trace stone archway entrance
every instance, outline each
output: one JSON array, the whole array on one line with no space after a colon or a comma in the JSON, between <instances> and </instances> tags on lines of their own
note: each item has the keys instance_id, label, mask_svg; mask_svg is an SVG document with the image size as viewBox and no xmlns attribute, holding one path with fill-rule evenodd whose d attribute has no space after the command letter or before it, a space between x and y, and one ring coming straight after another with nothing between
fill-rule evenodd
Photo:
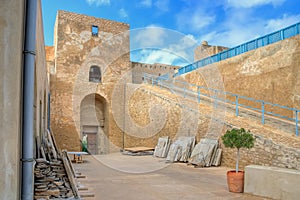
<instances>
[{"instance_id":1,"label":"stone archway entrance","mask_svg":"<svg viewBox=\"0 0 300 200\"><path fill-rule=\"evenodd\" d=\"M98 94L90 94L83 98L80 107L80 119L81 135L81 139L85 135L87 135L88 149L89 153L94 154L103 154L108 153L109 148L108 145L108 124L107 105L106 101L103 97Z\"/></svg>"}]
</instances>

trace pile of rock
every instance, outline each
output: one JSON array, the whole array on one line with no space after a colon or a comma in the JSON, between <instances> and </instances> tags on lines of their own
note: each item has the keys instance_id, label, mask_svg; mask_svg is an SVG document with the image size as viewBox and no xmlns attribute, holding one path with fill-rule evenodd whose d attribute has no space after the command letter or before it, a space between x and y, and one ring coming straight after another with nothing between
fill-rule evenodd
<instances>
[{"instance_id":1,"label":"pile of rock","mask_svg":"<svg viewBox=\"0 0 300 200\"><path fill-rule=\"evenodd\" d=\"M43 136L42 141L39 147L40 151L36 160L34 172L34 199L37 200L60 199L67 199L69 200L74 199L78 199L79 195L76 182L75 181L75 173L70 160L68 156L66 151L57 151L56 143L52 135L48 129Z\"/></svg>"},{"instance_id":2,"label":"pile of rock","mask_svg":"<svg viewBox=\"0 0 300 200\"><path fill-rule=\"evenodd\" d=\"M63 163L59 160L50 162L44 159L37 159L35 168L34 172L35 178L34 188L35 199L46 199L61 198L65 199L74 197L70 184L70 183L66 174Z\"/></svg>"}]
</instances>

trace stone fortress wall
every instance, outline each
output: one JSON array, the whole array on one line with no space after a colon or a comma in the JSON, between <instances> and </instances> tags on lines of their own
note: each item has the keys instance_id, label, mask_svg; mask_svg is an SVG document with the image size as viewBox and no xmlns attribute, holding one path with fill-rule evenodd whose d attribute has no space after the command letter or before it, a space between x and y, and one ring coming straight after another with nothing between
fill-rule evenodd
<instances>
[{"instance_id":1,"label":"stone fortress wall","mask_svg":"<svg viewBox=\"0 0 300 200\"><path fill-rule=\"evenodd\" d=\"M80 140L84 134L88 134L89 143L93 145L93 154L107 153L114 150L122 148L124 140L122 138L126 137L127 145L131 146L139 140L136 136L123 135L124 132L117 123L114 118L120 118L121 121L125 119L121 116L115 116L120 114L123 110L124 104L120 103L114 108L112 108L112 95L117 95L116 99L120 98L124 95L113 94L114 91L124 87L122 81L126 80L126 83L143 83L142 75L144 72L158 75L159 76L166 73L172 73L179 67L160 64L149 64L130 62L129 53L129 37L128 35L129 25L122 23L77 14L63 11L59 11L56 19L54 47L46 47L48 69L51 80L51 127L60 147L70 150L80 150ZM99 66L101 74L101 80L98 82L93 82L89 80L89 74L92 66ZM98 26L98 34L93 36L92 31L93 26ZM120 53L115 50L121 49ZM113 109L118 111L119 113L114 112ZM122 124L125 122L118 122Z\"/></svg>"},{"instance_id":2,"label":"stone fortress wall","mask_svg":"<svg viewBox=\"0 0 300 200\"><path fill-rule=\"evenodd\" d=\"M146 73L151 74L156 76L160 76L168 73L171 75L173 75L176 70L180 68L179 66L174 66L163 64L158 63L150 64L135 62L131 62L132 66L132 74L133 72L132 81L134 83L139 84L143 82L143 73Z\"/></svg>"},{"instance_id":3,"label":"stone fortress wall","mask_svg":"<svg viewBox=\"0 0 300 200\"><path fill-rule=\"evenodd\" d=\"M263 47L248 52L204 67L179 77L187 82L222 90L252 98L286 106L298 109L300 108L299 99L300 89L299 85L300 71L300 36L298 35L291 38ZM299 137L295 136L295 125L291 124L287 125L294 132L284 131L278 134L275 129L271 128L270 124L261 125L259 121L252 121L248 118L249 123L241 123L243 118L237 117L237 121L231 123L238 127L243 127L251 130L256 136L256 143L254 148L250 150L243 150L241 156L241 163L242 167L249 164L254 164L289 168L300 169L300 141ZM234 150L223 148L224 152L222 161L225 166L234 167L235 160L232 154L236 154ZM290 111L279 108L266 105L265 110L290 117L295 117L295 112ZM241 99L240 98L239 103L261 109L261 104ZM234 98L227 96L222 96L232 101L236 100ZM227 118L227 122L235 119ZM205 56L210 53L204 52ZM254 127L255 123L258 126Z\"/></svg>"},{"instance_id":4,"label":"stone fortress wall","mask_svg":"<svg viewBox=\"0 0 300 200\"><path fill-rule=\"evenodd\" d=\"M111 21L63 11L58 12L55 30L55 46L47 48L48 52L54 51L54 56L48 55L47 58L51 81L51 126L60 148L71 150L80 150L80 139L84 134L88 134L91 151L95 154L108 153L126 147L143 146L154 147L159 136L169 135L173 139L179 135L196 135L198 141L205 136L211 119L196 116L184 110L177 104L171 104L163 98L153 94L162 92L162 90L151 91L151 87L143 84L142 73L150 73L158 76L167 73L173 74L179 67L160 64L150 64L130 62L129 49L129 35L120 35L120 33L129 30L129 25ZM293 107L299 107L298 97L300 92L298 88L299 84L299 36L279 42L214 64L214 68L208 66L180 77L179 78L188 82L212 87L217 86L220 81L224 90L250 97ZM299 168L299 153L297 149L299 142L295 137L286 136L284 140L290 142L282 144L276 133L277 140L272 136L272 132L267 127L247 126L234 120L236 126L253 128L258 137L256 146L253 150L244 152L242 156L247 157L242 162L242 166L250 163ZM205 43L195 50L195 59L199 59L226 49L222 47L212 47ZM99 66L101 73L101 80L97 82L89 81L89 75L92 66ZM223 164L229 166L233 163L231 150L224 149ZM179 103L183 101L170 91L161 94ZM98 36L92 36L92 25L98 26ZM204 55L200 55L202 50L207 50ZM189 103L193 107L198 105ZM159 109L152 109L159 105ZM197 127L196 131L191 127Z\"/></svg>"},{"instance_id":5,"label":"stone fortress wall","mask_svg":"<svg viewBox=\"0 0 300 200\"><path fill-rule=\"evenodd\" d=\"M227 47L219 46L209 45L207 41L203 41L201 45L197 46L194 51L194 61L197 61L212 55L214 55L218 53L228 49Z\"/></svg>"},{"instance_id":6,"label":"stone fortress wall","mask_svg":"<svg viewBox=\"0 0 300 200\"><path fill-rule=\"evenodd\" d=\"M294 108L300 108L300 98L299 100L300 88L300 37L298 34L297 36L263 47L242 54L213 64L187 74L183 76L187 82L194 83L200 85L205 85L209 87L218 89L248 97ZM290 117L294 117L294 112L282 109L277 107L273 107L266 105L266 110ZM239 103L252 106L261 110L261 104L241 99ZM231 101L235 101L234 98L228 97Z\"/></svg>"},{"instance_id":7,"label":"stone fortress wall","mask_svg":"<svg viewBox=\"0 0 300 200\"><path fill-rule=\"evenodd\" d=\"M129 25L124 23L116 22L109 20L101 19L64 11L58 11L55 27L54 54L54 60L51 60L51 56L48 56L48 66L50 74L51 86L51 127L60 148L71 150L80 150L80 139L83 133L89 134L92 138L96 137L95 145L101 144L97 141L100 140L99 135L102 135L101 141L107 141L103 138L109 137L108 133L112 124L108 122L111 117L110 106L110 102L113 85L118 81L119 77L131 68L129 60L129 35L125 33L129 30ZM86 116L84 107L95 107L95 105L101 105L102 109L98 109L90 115L101 116L102 118L94 124L82 124L85 120L81 117ZM100 73L101 80L97 81L89 81L89 75L92 66L96 66ZM110 40L113 36L115 40ZM108 149L103 147L103 151ZM91 97L94 101L90 101Z\"/></svg>"}]
</instances>

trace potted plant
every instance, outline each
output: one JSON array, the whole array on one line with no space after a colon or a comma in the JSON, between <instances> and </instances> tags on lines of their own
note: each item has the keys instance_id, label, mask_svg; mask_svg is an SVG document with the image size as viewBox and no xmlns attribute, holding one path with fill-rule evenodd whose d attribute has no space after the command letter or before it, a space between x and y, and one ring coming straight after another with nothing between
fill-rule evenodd
<instances>
[{"instance_id":1,"label":"potted plant","mask_svg":"<svg viewBox=\"0 0 300 200\"><path fill-rule=\"evenodd\" d=\"M236 169L227 172L227 179L228 187L230 192L237 192L242 193L244 189L244 171L239 171L239 165L240 149L242 148L246 148L251 149L254 145L255 139L253 135L251 134L249 130L247 131L243 128L238 129L234 128L230 130L227 130L225 134L221 137L224 145L226 147L232 148L236 148L237 150L236 165Z\"/></svg>"}]
</instances>

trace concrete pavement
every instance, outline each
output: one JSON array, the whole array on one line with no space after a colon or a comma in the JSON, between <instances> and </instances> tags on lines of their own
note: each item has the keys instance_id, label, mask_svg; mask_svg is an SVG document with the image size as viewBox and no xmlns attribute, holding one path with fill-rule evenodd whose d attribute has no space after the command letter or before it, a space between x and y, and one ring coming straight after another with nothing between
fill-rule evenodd
<instances>
[{"instance_id":1,"label":"concrete pavement","mask_svg":"<svg viewBox=\"0 0 300 200\"><path fill-rule=\"evenodd\" d=\"M166 164L164 160L156 158L152 156L130 156L119 153L115 153L106 155L84 156L85 163L73 164L75 169L85 175L86 179L77 179L80 184L88 187L90 191L95 193L95 198L85 198L85 199L108 200L197 200L216 200L220 199L225 200L262 200L268 198L259 197L246 194L237 194L228 192L226 180L226 172L228 169L223 167L195 168L184 163L178 163Z\"/></svg>"}]
</instances>

